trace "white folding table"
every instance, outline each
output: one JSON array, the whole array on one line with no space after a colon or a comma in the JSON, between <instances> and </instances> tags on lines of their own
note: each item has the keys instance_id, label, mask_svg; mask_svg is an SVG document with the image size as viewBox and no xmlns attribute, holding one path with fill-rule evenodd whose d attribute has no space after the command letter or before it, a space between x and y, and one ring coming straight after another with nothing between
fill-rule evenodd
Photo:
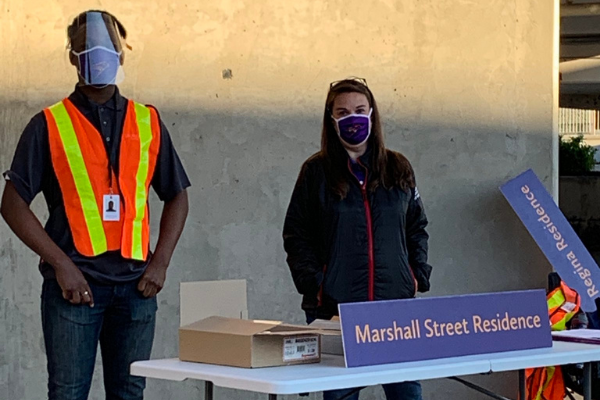
<instances>
[{"instance_id":1,"label":"white folding table","mask_svg":"<svg viewBox=\"0 0 600 400\"><path fill-rule=\"evenodd\" d=\"M584 400L591 400L591 362L600 361L600 345L594 345L555 341L552 348L439 359L425 361L352 368L345 368L343 357L339 356L323 355L321 363L267 368L250 369L186 362L175 359L152 360L133 363L131 369L132 375L177 381L194 379L206 381L206 400L213 400L213 385L228 388L268 394L270 400L276 399L277 395L292 394L368 386L407 381L432 379L517 370L520 378L519 391L521 399L525 399L525 388L524 369L529 368L580 363L584 363Z\"/></svg>"}]
</instances>

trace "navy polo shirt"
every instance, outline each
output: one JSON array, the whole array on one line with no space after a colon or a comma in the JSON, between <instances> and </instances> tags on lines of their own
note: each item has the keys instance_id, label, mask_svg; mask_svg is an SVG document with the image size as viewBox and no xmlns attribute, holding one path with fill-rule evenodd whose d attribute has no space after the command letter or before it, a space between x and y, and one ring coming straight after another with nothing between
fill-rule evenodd
<instances>
[{"instance_id":1,"label":"navy polo shirt","mask_svg":"<svg viewBox=\"0 0 600 400\"><path fill-rule=\"evenodd\" d=\"M43 192L49 211L49 218L44 228L50 237L73 261L81 270L87 278L98 284L110 284L134 281L142 275L149 261L139 261L126 259L121 256L120 251L112 251L93 257L85 257L76 250L66 215L61 192L51 159L47 123L44 113L40 112L32 118L20 138L10 170L4 173L5 179L11 181L19 194L27 204L31 203L38 193ZM88 99L83 92L76 88L69 98L76 107L92 124L102 136L106 151L116 175L119 167L119 154L122 132L128 101L117 89L114 96L105 104L97 104ZM168 201L191 185L174 147L167 129L161 119L161 142L156 166L151 183L152 187L162 201ZM39 266L44 279L55 279L54 269L42 260Z\"/></svg>"}]
</instances>

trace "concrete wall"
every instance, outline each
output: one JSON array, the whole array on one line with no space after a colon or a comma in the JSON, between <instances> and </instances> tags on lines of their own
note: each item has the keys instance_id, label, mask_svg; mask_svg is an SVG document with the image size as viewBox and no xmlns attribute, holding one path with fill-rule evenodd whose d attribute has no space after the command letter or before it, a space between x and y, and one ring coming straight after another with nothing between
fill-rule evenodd
<instances>
[{"instance_id":1,"label":"concrete wall","mask_svg":"<svg viewBox=\"0 0 600 400\"><path fill-rule=\"evenodd\" d=\"M321 119L328 83L352 75L366 78L379 102L389 147L404 152L414 165L431 224L432 295L441 295L542 287L549 267L499 192L498 185L528 168L533 168L551 190L552 176L553 57L553 2L489 0L358 1L354 0L311 1L249 0L192 1L180 0L1 0L0 11L0 166L7 169L22 129L33 114L70 93L76 77L66 58L64 31L72 16L89 7L107 8L120 17L130 32L133 51L127 54L123 94L158 106L193 182L190 218L169 272L167 285L159 297L160 309L153 357L176 356L179 281L243 278L248 280L250 316L300 322L303 318L282 251L281 226L300 163L318 149ZM4 223L0 223L0 399L32 399L44 397L46 378L39 315L40 278L36 269L36 257L20 243ZM169 383L151 380L147 394L149 400L200 398L200 386L194 383ZM428 399L482 399L450 382L426 382L425 386ZM514 374L472 378L515 398ZM229 398L250 399L258 397L217 388L217 394ZM33 207L43 220L47 214L42 199L37 199ZM91 399L103 399L97 375ZM379 387L364 394L363 399L382 398ZM155 227L161 205L153 198Z\"/></svg>"}]
</instances>

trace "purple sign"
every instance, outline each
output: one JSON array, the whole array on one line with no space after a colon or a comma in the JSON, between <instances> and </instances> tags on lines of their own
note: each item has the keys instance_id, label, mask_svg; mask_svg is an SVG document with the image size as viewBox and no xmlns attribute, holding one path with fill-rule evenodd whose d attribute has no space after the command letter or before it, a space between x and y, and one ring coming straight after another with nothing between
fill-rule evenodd
<instances>
[{"instance_id":1,"label":"purple sign","mask_svg":"<svg viewBox=\"0 0 600 400\"><path fill-rule=\"evenodd\" d=\"M541 290L531 290L470 295L344 304L339 305L346 366L353 367L414 361L479 354L552 347L552 342L545 291Z\"/></svg>"},{"instance_id":2,"label":"purple sign","mask_svg":"<svg viewBox=\"0 0 600 400\"><path fill-rule=\"evenodd\" d=\"M548 260L564 282L581 296L581 306L584 311L591 312L596 310L594 299L600 296L600 271L596 263L539 179L531 169L503 185L500 189L531 235Z\"/></svg>"}]
</instances>

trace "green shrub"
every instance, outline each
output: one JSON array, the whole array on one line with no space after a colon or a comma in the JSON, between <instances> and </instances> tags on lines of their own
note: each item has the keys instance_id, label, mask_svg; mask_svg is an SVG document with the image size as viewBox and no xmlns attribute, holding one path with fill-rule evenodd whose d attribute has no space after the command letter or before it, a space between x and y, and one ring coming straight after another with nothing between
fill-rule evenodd
<instances>
[{"instance_id":1,"label":"green shrub","mask_svg":"<svg viewBox=\"0 0 600 400\"><path fill-rule=\"evenodd\" d=\"M561 135L559 141L559 174L564 176L581 175L593 170L595 165L595 157L596 149L591 146L584 143L583 135L581 135L566 141Z\"/></svg>"}]
</instances>

